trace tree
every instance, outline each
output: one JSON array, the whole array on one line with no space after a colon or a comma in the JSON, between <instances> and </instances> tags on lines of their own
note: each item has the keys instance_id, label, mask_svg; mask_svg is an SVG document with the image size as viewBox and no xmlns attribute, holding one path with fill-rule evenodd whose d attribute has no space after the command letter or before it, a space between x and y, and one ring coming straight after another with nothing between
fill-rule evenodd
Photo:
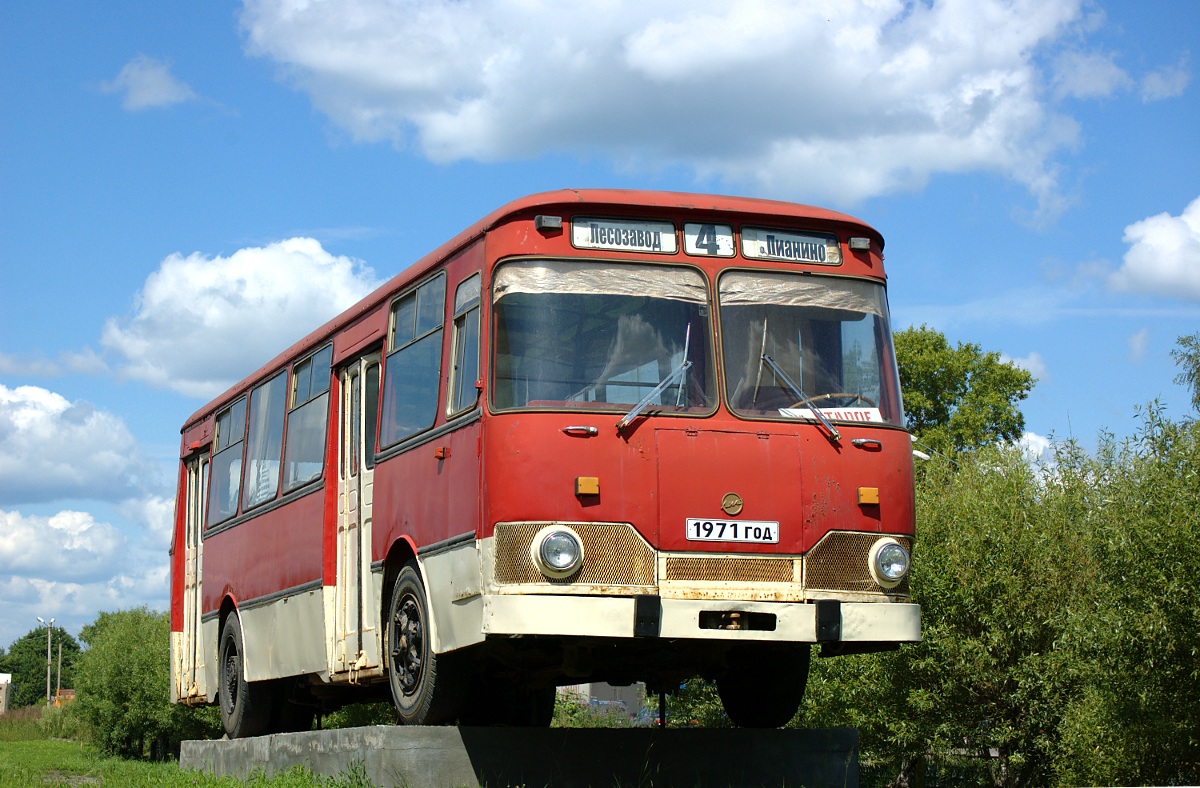
<instances>
[{"instance_id":1,"label":"tree","mask_svg":"<svg viewBox=\"0 0 1200 788\"><path fill-rule=\"evenodd\" d=\"M45 627L38 627L11 644L7 652L0 655L0 673L12 673L13 693L10 697L10 705L14 708L42 703L46 701L47 632ZM75 662L80 650L78 642L66 631L56 627L51 634L51 693L58 687L69 688L73 687ZM62 651L62 666L60 675L58 667L58 656L60 643Z\"/></svg>"},{"instance_id":2,"label":"tree","mask_svg":"<svg viewBox=\"0 0 1200 788\"><path fill-rule=\"evenodd\" d=\"M1053 464L1033 465L1014 447L992 446L959 455L954 462L929 462L917 481L918 544L911 582L913 599L922 606L922 642L891 653L815 660L801 722L808 726L850 725L859 729L866 775L907 785L920 784L923 770L938 772L936 782L998 785L1195 784L1200 776L1200 706L1194 702L1200 662L1195 636L1200 624L1200 518L1200 421L1172 423L1157 403L1144 410L1141 432L1123 442L1104 435L1093 457L1072 443L1056 444Z\"/></svg>"},{"instance_id":3,"label":"tree","mask_svg":"<svg viewBox=\"0 0 1200 788\"><path fill-rule=\"evenodd\" d=\"M1071 514L1089 489L1069 479L1052 489L1015 447L991 446L960 456L956 463L930 462L918 480L919 550L915 553L911 586L914 600L922 607L922 641L898 652L834 659L814 681L806 724L851 724L860 730L864 755L878 762L886 773L914 785L929 762L927 754L958 755L957 768L971 769L970 782L1010 786L1053 783L1058 730L1075 678L1061 643L1069 615L1093 589L1094 567L1088 564L1086 521Z\"/></svg>"},{"instance_id":4,"label":"tree","mask_svg":"<svg viewBox=\"0 0 1200 788\"><path fill-rule=\"evenodd\" d=\"M895 333L896 353L909 428L920 441L942 452L962 451L998 442L1016 442L1024 433L1024 418L1017 404L1027 397L1035 382L1032 374L1013 363L1003 361L997 352L983 352L979 345L963 342L952 348L945 335L923 325Z\"/></svg>"},{"instance_id":5,"label":"tree","mask_svg":"<svg viewBox=\"0 0 1200 788\"><path fill-rule=\"evenodd\" d=\"M83 628L81 638L89 647L80 657L77 669L76 710L91 729L93 741L107 752L128 757L141 757L147 744L163 754L185 738L207 738L216 735L218 727L213 709L194 710L169 701L169 619L167 614L140 607L130 610L101 613L95 622Z\"/></svg>"},{"instance_id":6,"label":"tree","mask_svg":"<svg viewBox=\"0 0 1200 788\"><path fill-rule=\"evenodd\" d=\"M1067 784L1196 784L1200 778L1200 710L1195 702L1195 689L1200 678L1200 652L1195 643L1200 628L1200 590L1194 580L1200 572L1200 472L1200 421L1170 422L1157 402L1144 409L1142 427L1136 435L1119 443L1106 436L1088 467L1088 481L1099 489L1090 513L1088 555L1097 565L1097 583L1086 607L1075 607L1063 638L1064 647L1072 653L1079 691L1065 708L1060 737L1060 779Z\"/></svg>"},{"instance_id":7,"label":"tree","mask_svg":"<svg viewBox=\"0 0 1200 788\"><path fill-rule=\"evenodd\" d=\"M1179 337L1177 341L1177 347L1171 351L1171 355L1176 364L1181 370L1174 380L1177 384L1186 386L1191 389L1191 403L1194 409L1200 412L1200 332L1191 335Z\"/></svg>"}]
</instances>

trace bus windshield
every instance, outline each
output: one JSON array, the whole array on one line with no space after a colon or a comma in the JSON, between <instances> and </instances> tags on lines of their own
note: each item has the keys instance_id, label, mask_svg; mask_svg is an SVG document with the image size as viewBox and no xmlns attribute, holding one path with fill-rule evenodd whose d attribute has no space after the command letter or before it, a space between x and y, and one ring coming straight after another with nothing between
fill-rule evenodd
<instances>
[{"instance_id":1,"label":"bus windshield","mask_svg":"<svg viewBox=\"0 0 1200 788\"><path fill-rule=\"evenodd\" d=\"M647 402L647 411L704 413L715 409L707 288L701 273L689 268L549 260L527 260L508 263L496 270L492 293L495 313L493 406L498 410L529 407L630 410L667 379L671 380Z\"/></svg>"},{"instance_id":2,"label":"bus windshield","mask_svg":"<svg viewBox=\"0 0 1200 788\"><path fill-rule=\"evenodd\" d=\"M814 409L829 419L904 424L884 289L881 284L870 281L785 272L733 271L721 276L718 289L726 382L731 407L739 416L814 419Z\"/></svg>"}]
</instances>

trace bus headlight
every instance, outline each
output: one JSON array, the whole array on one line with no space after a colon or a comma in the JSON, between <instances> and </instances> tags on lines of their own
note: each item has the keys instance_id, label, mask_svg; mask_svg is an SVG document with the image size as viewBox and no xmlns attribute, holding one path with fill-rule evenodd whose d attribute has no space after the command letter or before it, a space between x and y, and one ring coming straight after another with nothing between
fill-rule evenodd
<instances>
[{"instance_id":1,"label":"bus headlight","mask_svg":"<svg viewBox=\"0 0 1200 788\"><path fill-rule=\"evenodd\" d=\"M889 537L883 537L876 541L869 552L869 567L872 577L879 586L885 589L890 589L900 584L908 574L910 567L910 555L903 545L893 538Z\"/></svg>"},{"instance_id":2,"label":"bus headlight","mask_svg":"<svg viewBox=\"0 0 1200 788\"><path fill-rule=\"evenodd\" d=\"M576 572L582 564L584 552L581 539L573 530L565 526L553 525L542 529L535 537L531 544L532 559L542 574L555 579L560 579L568 577Z\"/></svg>"}]
</instances>

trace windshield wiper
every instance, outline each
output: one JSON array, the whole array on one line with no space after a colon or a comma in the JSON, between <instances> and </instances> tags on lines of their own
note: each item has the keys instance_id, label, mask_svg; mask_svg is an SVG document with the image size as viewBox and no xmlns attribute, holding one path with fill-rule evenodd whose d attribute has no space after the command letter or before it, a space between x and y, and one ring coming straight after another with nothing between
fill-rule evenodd
<instances>
[{"instance_id":1,"label":"windshield wiper","mask_svg":"<svg viewBox=\"0 0 1200 788\"><path fill-rule=\"evenodd\" d=\"M799 398L817 418L823 427L828 431L830 442L840 442L840 434L836 427L827 419L821 411L783 371L770 356L763 353L761 358L783 381Z\"/></svg>"},{"instance_id":2,"label":"windshield wiper","mask_svg":"<svg viewBox=\"0 0 1200 788\"><path fill-rule=\"evenodd\" d=\"M616 425L618 434L633 421L657 396L691 368L692 362L687 358L690 344L690 323L686 329L683 357L682 362L623 417ZM676 407L678 407L682 399L682 384Z\"/></svg>"}]
</instances>

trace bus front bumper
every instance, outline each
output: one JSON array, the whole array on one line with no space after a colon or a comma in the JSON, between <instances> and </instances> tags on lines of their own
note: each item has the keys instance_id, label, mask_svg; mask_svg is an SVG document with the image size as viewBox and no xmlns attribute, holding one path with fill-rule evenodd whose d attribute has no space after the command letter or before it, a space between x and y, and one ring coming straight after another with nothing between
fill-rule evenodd
<instances>
[{"instance_id":1,"label":"bus front bumper","mask_svg":"<svg viewBox=\"0 0 1200 788\"><path fill-rule=\"evenodd\" d=\"M638 636L672 638L790 642L893 643L920 642L920 608L917 604L890 602L871 603L853 602L834 603L717 601L654 597L604 597L530 594L510 595L483 595L483 631L485 635L537 635L618 638Z\"/></svg>"}]
</instances>

